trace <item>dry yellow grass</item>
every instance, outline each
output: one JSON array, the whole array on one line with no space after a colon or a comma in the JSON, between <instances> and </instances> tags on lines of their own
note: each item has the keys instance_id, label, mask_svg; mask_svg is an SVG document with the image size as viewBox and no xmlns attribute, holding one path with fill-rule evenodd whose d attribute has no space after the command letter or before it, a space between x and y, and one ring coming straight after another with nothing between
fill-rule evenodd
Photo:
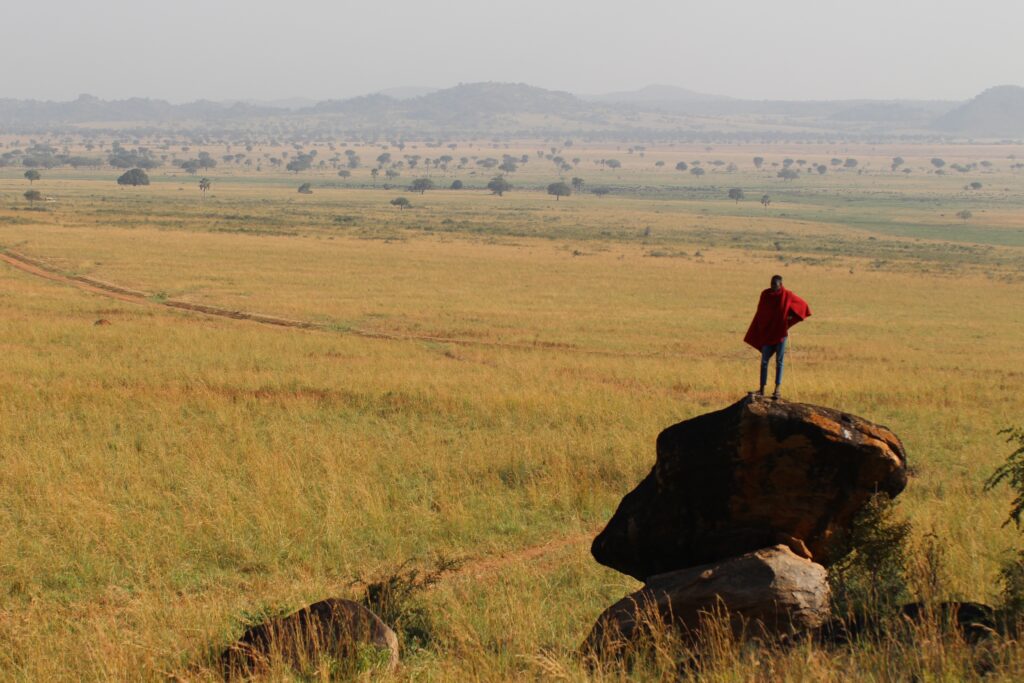
<instances>
[{"instance_id":1,"label":"dry yellow grass","mask_svg":"<svg viewBox=\"0 0 1024 683\"><path fill-rule=\"evenodd\" d=\"M653 462L653 439L664 426L739 399L756 381L756 354L740 342L758 293L776 269L813 305L814 317L794 330L785 391L790 398L847 409L890 426L906 441L914 474L900 507L921 534L933 532L948 545L949 595L993 601L995 568L1016 535L1002 527L1005 496L980 494L982 481L1008 450L996 432L1024 416L1020 246L1008 244L958 250L934 236L923 239L825 220L824 214L885 213L885 202L847 210L794 197L765 216L761 207L707 199L573 198L556 203L540 194L427 193L403 214L386 205L394 191L325 189L298 199L288 178L266 187L240 177L203 202L189 179L185 198L172 182L133 191L70 176L47 212L26 212L11 203L0 214L0 242L70 271L158 294L150 304L117 302L0 267L0 352L0 672L18 680L211 678L209 650L227 642L245 616L347 592L350 580L439 555L478 559L589 531L602 522ZM602 608L634 585L591 561L583 542L455 577L428 595L440 627L434 647L408 656L399 679L472 680L591 676L568 656ZM836 680L860 673L882 679L893 650L841 655L811 651L739 656L712 680L745 680L772 666L782 680ZM158 305L164 296L323 323L328 330L283 329L168 310ZM920 672L963 671L966 654L923 648ZM977 229L1011 231L1021 226L1012 205L998 204ZM458 342L369 339L352 329L449 338ZM905 210L908 222L935 220L933 212ZM1022 670L1018 652L1001 669L1008 677ZM0 188L9 199L20 185L11 177Z\"/></svg>"}]
</instances>

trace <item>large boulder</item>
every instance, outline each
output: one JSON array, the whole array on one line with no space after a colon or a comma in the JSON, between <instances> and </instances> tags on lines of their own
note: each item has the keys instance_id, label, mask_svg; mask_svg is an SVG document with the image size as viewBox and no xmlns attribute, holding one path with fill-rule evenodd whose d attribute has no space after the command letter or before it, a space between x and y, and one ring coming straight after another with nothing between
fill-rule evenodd
<instances>
[{"instance_id":1,"label":"large boulder","mask_svg":"<svg viewBox=\"0 0 1024 683\"><path fill-rule=\"evenodd\" d=\"M772 636L819 628L830 616L827 570L820 565L796 555L786 545L777 545L720 562L670 572L650 577L643 589L624 598L607 609L598 619L582 648L585 654L600 657L620 656L663 625L680 628L684 636L697 637L706 618L720 613L728 619L734 633L758 636Z\"/></svg>"},{"instance_id":2,"label":"large boulder","mask_svg":"<svg viewBox=\"0 0 1024 683\"><path fill-rule=\"evenodd\" d=\"M286 616L275 618L249 628L238 641L227 648L221 655L221 665L225 678L246 677L272 666L275 661L299 670L315 668L319 659L326 655L335 667L350 668L355 672L362 666L376 664L393 670L398 664L398 640L394 632L373 612L356 602L338 598L329 598L306 607Z\"/></svg>"},{"instance_id":3,"label":"large boulder","mask_svg":"<svg viewBox=\"0 0 1024 683\"><path fill-rule=\"evenodd\" d=\"M663 430L657 440L657 461L650 473L621 503L605 529L593 541L592 552L597 562L642 580L656 574L713 562L779 543L787 544L796 553L826 566L837 559L840 538L875 491L895 496L906 486L906 456L900 439L887 428L830 408L750 396L727 408L690 419Z\"/></svg>"}]
</instances>

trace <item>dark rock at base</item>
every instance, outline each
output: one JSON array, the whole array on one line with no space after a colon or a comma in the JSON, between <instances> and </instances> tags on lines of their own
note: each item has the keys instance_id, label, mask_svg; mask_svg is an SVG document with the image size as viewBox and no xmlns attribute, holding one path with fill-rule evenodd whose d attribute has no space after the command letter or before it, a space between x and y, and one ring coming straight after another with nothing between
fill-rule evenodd
<instances>
[{"instance_id":1,"label":"dark rock at base","mask_svg":"<svg viewBox=\"0 0 1024 683\"><path fill-rule=\"evenodd\" d=\"M1007 620L1001 617L995 609L982 603L949 601L935 604L913 603L901 606L895 616L899 619L893 623L893 615L866 615L862 614L844 618L833 618L807 633L816 643L827 645L847 645L863 637L878 636L894 623L915 624L919 625L927 621L933 621L941 627L951 627L968 643L975 644L996 634L1006 634L1009 630Z\"/></svg>"},{"instance_id":2,"label":"dark rock at base","mask_svg":"<svg viewBox=\"0 0 1024 683\"><path fill-rule=\"evenodd\" d=\"M398 661L398 641L394 632L376 615L364 606L346 599L331 598L313 604L289 615L277 618L249 628L238 641L227 648L221 655L221 664L224 677L246 676L265 668L277 658L297 669L326 655L343 666L346 662L356 665L355 661L368 647L382 651L380 663L386 663L388 669L396 668Z\"/></svg>"},{"instance_id":3,"label":"dark rock at base","mask_svg":"<svg viewBox=\"0 0 1024 683\"><path fill-rule=\"evenodd\" d=\"M601 615L581 648L584 655L600 658L617 657L635 647L651 635L652 627L673 626L692 639L697 636L706 617L724 609L734 633L764 637L817 628L830 617L829 591L826 568L794 554L787 546L778 545L717 563L679 570L651 577L643 589L624 598L609 608Z\"/></svg>"},{"instance_id":4,"label":"dark rock at base","mask_svg":"<svg viewBox=\"0 0 1024 683\"><path fill-rule=\"evenodd\" d=\"M664 430L657 439L657 461L649 475L622 500L614 516L592 544L592 555L602 564L642 580L653 575L724 559L779 543L787 544L796 553L826 566L836 560L837 540L849 530L855 516L877 490L896 496L906 485L906 456L900 439L887 428L829 408L750 396L725 409L687 420Z\"/></svg>"}]
</instances>

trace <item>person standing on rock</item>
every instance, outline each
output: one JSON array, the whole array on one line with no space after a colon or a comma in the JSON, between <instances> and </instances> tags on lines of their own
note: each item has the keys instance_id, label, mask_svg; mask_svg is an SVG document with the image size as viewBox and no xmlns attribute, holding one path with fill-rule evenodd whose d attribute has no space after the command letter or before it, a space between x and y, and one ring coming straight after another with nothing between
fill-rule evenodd
<instances>
[{"instance_id":1,"label":"person standing on rock","mask_svg":"<svg viewBox=\"0 0 1024 683\"><path fill-rule=\"evenodd\" d=\"M783 278L779 275L773 275L770 288L762 291L756 313L743 340L761 352L760 380L759 389L756 394L763 397L767 380L769 362L774 354L776 360L775 390L772 398L779 399L783 375L785 354L789 328L810 316L811 312L807 302L790 290L783 287Z\"/></svg>"}]
</instances>

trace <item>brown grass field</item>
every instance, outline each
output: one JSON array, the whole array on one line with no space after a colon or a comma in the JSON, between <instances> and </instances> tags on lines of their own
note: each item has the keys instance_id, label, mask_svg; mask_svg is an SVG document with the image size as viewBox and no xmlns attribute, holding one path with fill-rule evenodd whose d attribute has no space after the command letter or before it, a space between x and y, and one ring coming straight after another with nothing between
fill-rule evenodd
<instances>
[{"instance_id":1,"label":"brown grass field","mask_svg":"<svg viewBox=\"0 0 1024 683\"><path fill-rule=\"evenodd\" d=\"M904 147L651 148L638 153L580 146L562 155L583 157L574 176L616 189L604 199L587 193L556 200L542 190L559 176L537 158L511 176L514 190L500 198L480 189L492 172L430 171L439 188L421 195L373 183L365 167L343 180L331 169L300 174L217 167L206 199L187 173L158 168L149 187L119 188L112 169L49 170L33 185L50 200L27 206L22 169L0 168L0 247L36 258L64 274L95 278L147 293L137 301L119 300L0 265L0 678L7 680L216 680L216 653L254 619L334 595L355 595L354 582L450 558L464 563L419 597L432 625L425 644L407 644L396 680L621 680L624 670L589 671L572 654L602 609L638 584L592 561L588 541L653 463L655 436L668 424L731 404L756 386L757 357L741 340L760 291L776 271L811 304L815 315L795 329L787 361L786 397L840 408L890 426L906 443L913 475L897 509L914 524L911 558L932 534L945 548L945 596L996 603L998 566L1022 540L1006 519L1009 492L982 493L983 481L1011 450L998 430L1024 423L1024 176L1008 167L1020 148L992 146ZM835 652L810 647L764 652L722 639L702 680L961 680L979 677L966 646L926 637L914 648L892 642ZM783 181L749 163L758 152L769 161L856 156L864 170ZM167 308L171 299L316 323L317 329L285 328ZM1024 678L1024 652L1013 642L993 649L994 681ZM992 159L993 171L939 176L925 170L932 156L966 163ZM673 170L676 160L734 160L741 170L695 176ZM659 658L634 676L665 681L676 675L667 658ZM452 156L507 153L467 143ZM916 170L907 176L887 169L895 153ZM614 154L624 162L616 172L593 162ZM546 148L530 141L514 145L517 155ZM401 194L414 206L401 212L388 202ZM746 189L742 203L724 197L729 187ZM294 192L302 181L312 182L313 195ZM470 189L443 190L456 177ZM322 669L303 680L329 679Z\"/></svg>"}]
</instances>

